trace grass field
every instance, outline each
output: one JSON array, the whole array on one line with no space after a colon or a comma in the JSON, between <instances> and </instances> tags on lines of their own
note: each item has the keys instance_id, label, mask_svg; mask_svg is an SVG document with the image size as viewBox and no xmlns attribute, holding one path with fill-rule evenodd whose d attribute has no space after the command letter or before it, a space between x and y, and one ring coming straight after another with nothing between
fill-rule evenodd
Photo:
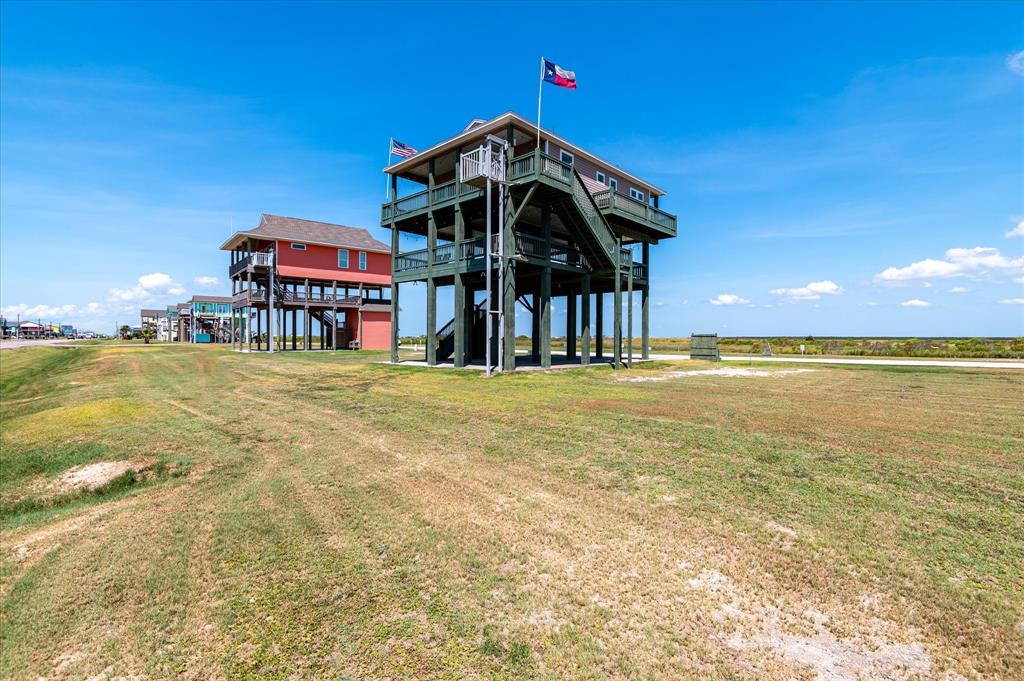
<instances>
[{"instance_id":1,"label":"grass field","mask_svg":"<svg viewBox=\"0 0 1024 681\"><path fill-rule=\"evenodd\" d=\"M763 367L768 377L672 376L671 371L707 368L697 363L655 363L617 374L606 367L483 378L475 373L373 365L379 354L241 355L212 347L158 346L6 349L0 357L2 423L0 676L7 678L163 677L360 678L1020 678L1024 653L1024 374L1007 371L873 367ZM96 461L149 460L149 475L122 477L93 492L54 492L51 484L67 468Z\"/></svg>"}]
</instances>

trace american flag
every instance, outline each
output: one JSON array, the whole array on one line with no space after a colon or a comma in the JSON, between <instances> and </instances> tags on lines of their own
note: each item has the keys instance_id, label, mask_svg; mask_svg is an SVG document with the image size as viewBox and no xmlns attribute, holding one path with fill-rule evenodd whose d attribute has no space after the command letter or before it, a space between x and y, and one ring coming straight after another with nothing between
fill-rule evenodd
<instances>
[{"instance_id":1,"label":"american flag","mask_svg":"<svg viewBox=\"0 0 1024 681\"><path fill-rule=\"evenodd\" d=\"M391 154L404 158L408 158L418 153L417 150L396 140L392 139L391 142Z\"/></svg>"}]
</instances>

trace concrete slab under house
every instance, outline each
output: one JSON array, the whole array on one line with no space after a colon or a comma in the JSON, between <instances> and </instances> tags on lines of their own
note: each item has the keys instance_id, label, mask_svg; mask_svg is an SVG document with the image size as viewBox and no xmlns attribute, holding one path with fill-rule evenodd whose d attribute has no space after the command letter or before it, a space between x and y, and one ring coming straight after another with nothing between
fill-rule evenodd
<instances>
[{"instance_id":1,"label":"concrete slab under house","mask_svg":"<svg viewBox=\"0 0 1024 681\"><path fill-rule=\"evenodd\" d=\"M659 208L665 191L510 111L486 122L476 118L460 133L384 169L390 177L391 198L381 209L381 225L391 230L391 362L399 363L399 294L402 283L426 282L426 343L423 364L431 367L450 361L455 368L483 361L486 371L512 371L529 363L552 368L551 299L563 298L566 312L565 362L585 365L605 358L605 300L611 296L611 364L616 367L629 366L633 359L633 297L640 296L640 359L649 356L650 247L677 234L677 218ZM531 316L530 353L525 357L516 356L516 306L520 306ZM453 286L453 309L439 326L436 291L443 286ZM423 249L400 252L399 234L423 237ZM399 179L423 186L414 193L398 196Z\"/></svg>"}]
</instances>

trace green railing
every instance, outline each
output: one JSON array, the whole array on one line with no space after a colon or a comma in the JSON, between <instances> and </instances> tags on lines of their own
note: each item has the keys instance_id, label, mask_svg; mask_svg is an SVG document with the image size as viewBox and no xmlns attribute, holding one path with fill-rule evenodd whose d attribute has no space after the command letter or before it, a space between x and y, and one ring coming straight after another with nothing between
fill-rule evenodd
<instances>
[{"instance_id":1,"label":"green railing","mask_svg":"<svg viewBox=\"0 0 1024 681\"><path fill-rule=\"evenodd\" d=\"M484 246L485 240L484 236L471 239L464 240L460 243L459 256L461 260L469 261L484 258L486 254Z\"/></svg>"},{"instance_id":2,"label":"green railing","mask_svg":"<svg viewBox=\"0 0 1024 681\"><path fill-rule=\"evenodd\" d=\"M610 265L618 243L618 239L607 223L590 193L586 188L575 168L570 167L571 174L572 193L576 204L581 213L585 218L590 228L591 233L598 242Z\"/></svg>"},{"instance_id":3,"label":"green railing","mask_svg":"<svg viewBox=\"0 0 1024 681\"><path fill-rule=\"evenodd\" d=\"M551 262L574 268L589 269L589 265L584 255L570 246L563 244L548 244L541 238L530 234L516 233L515 238L515 254L542 260L550 259ZM486 257L484 236L465 240L457 244L453 243L439 244L434 247L434 265L442 265L454 263L457 253L459 261L466 262L481 260ZM395 273L425 268L428 266L427 249L398 254L395 263ZM497 253L499 246L496 233L492 238L492 252Z\"/></svg>"},{"instance_id":4,"label":"green railing","mask_svg":"<svg viewBox=\"0 0 1024 681\"><path fill-rule=\"evenodd\" d=\"M427 249L398 254L395 260L395 272L403 271L427 266Z\"/></svg>"},{"instance_id":5,"label":"green railing","mask_svg":"<svg viewBox=\"0 0 1024 681\"><path fill-rule=\"evenodd\" d=\"M509 171L509 180L515 180L530 176L535 172L537 156L535 151L528 154L518 157L511 160Z\"/></svg>"},{"instance_id":6,"label":"green railing","mask_svg":"<svg viewBox=\"0 0 1024 681\"><path fill-rule=\"evenodd\" d=\"M634 216L652 223L661 228L674 234L677 226L677 218L670 214L631 198L617 193L609 189L593 195L595 202L600 210L617 210Z\"/></svg>"},{"instance_id":7,"label":"green railing","mask_svg":"<svg viewBox=\"0 0 1024 681\"><path fill-rule=\"evenodd\" d=\"M456 182L453 180L446 183L436 186L432 189L431 198L432 203L439 203L446 200L454 198L456 195Z\"/></svg>"},{"instance_id":8,"label":"green railing","mask_svg":"<svg viewBox=\"0 0 1024 681\"><path fill-rule=\"evenodd\" d=\"M442 264L454 261L456 251L456 243L447 243L434 246L434 264Z\"/></svg>"}]
</instances>

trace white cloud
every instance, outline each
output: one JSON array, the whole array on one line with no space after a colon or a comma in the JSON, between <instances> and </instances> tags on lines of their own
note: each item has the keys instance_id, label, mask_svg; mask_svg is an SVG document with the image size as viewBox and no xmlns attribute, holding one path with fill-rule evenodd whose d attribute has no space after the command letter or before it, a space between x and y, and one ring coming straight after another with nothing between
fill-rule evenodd
<instances>
[{"instance_id":1,"label":"white cloud","mask_svg":"<svg viewBox=\"0 0 1024 681\"><path fill-rule=\"evenodd\" d=\"M143 275L138 278L138 285L146 289L157 289L169 287L173 282L170 276L164 273L158 272Z\"/></svg>"},{"instance_id":2,"label":"white cloud","mask_svg":"<svg viewBox=\"0 0 1024 681\"><path fill-rule=\"evenodd\" d=\"M918 299L913 299L905 301L900 304L905 307L918 307L922 308L931 306L929 302Z\"/></svg>"},{"instance_id":3,"label":"white cloud","mask_svg":"<svg viewBox=\"0 0 1024 681\"><path fill-rule=\"evenodd\" d=\"M952 288L948 291L951 293L965 293L969 291L967 290L970 290L965 287L959 286L957 286Z\"/></svg>"},{"instance_id":4,"label":"white cloud","mask_svg":"<svg viewBox=\"0 0 1024 681\"><path fill-rule=\"evenodd\" d=\"M1005 238L1024 237L1024 219L1020 218L1011 218L1011 221L1017 222L1016 223L1015 227L1004 233Z\"/></svg>"},{"instance_id":5,"label":"white cloud","mask_svg":"<svg viewBox=\"0 0 1024 681\"><path fill-rule=\"evenodd\" d=\"M33 305L21 304L5 306L0 310L0 314L10 321L19 318L25 320L35 320L40 319L45 322L66 320L71 317L79 317L86 314L97 314L102 312L103 308L99 303L88 303L84 308L73 304L53 305L41 304Z\"/></svg>"},{"instance_id":6,"label":"white cloud","mask_svg":"<svg viewBox=\"0 0 1024 681\"><path fill-rule=\"evenodd\" d=\"M923 287L926 288L931 288L932 286L932 284L931 283L926 281L926 282L923 283Z\"/></svg>"},{"instance_id":7,"label":"white cloud","mask_svg":"<svg viewBox=\"0 0 1024 681\"><path fill-rule=\"evenodd\" d=\"M900 268L889 267L874 277L875 282L893 282L932 278L945 278L961 276L984 276L1006 271L1011 274L1024 274L1024 257L1014 259L1004 256L995 248L975 247L973 248L951 248L946 251L944 260L925 259Z\"/></svg>"},{"instance_id":8,"label":"white cloud","mask_svg":"<svg viewBox=\"0 0 1024 681\"><path fill-rule=\"evenodd\" d=\"M793 300L816 300L820 299L822 295L834 295L842 293L844 289L835 283L829 280L812 282L803 287L793 288L780 288L769 291L774 295L787 297Z\"/></svg>"},{"instance_id":9,"label":"white cloud","mask_svg":"<svg viewBox=\"0 0 1024 681\"><path fill-rule=\"evenodd\" d=\"M879 303L874 301L869 301L867 304L867 305L872 307L879 306Z\"/></svg>"},{"instance_id":10,"label":"white cloud","mask_svg":"<svg viewBox=\"0 0 1024 681\"><path fill-rule=\"evenodd\" d=\"M742 305L749 304L751 301L734 294L721 294L714 298L709 300L710 304L718 306L725 305Z\"/></svg>"},{"instance_id":11,"label":"white cloud","mask_svg":"<svg viewBox=\"0 0 1024 681\"><path fill-rule=\"evenodd\" d=\"M1008 56L1005 63L1009 70L1019 75L1024 75L1024 49Z\"/></svg>"},{"instance_id":12,"label":"white cloud","mask_svg":"<svg viewBox=\"0 0 1024 681\"><path fill-rule=\"evenodd\" d=\"M1000 304L1017 305L1024 305L1024 298L1009 298L1007 299L1003 299L999 301Z\"/></svg>"},{"instance_id":13,"label":"white cloud","mask_svg":"<svg viewBox=\"0 0 1024 681\"><path fill-rule=\"evenodd\" d=\"M125 302L129 303L149 301L163 295L181 295L185 293L185 289L174 281L167 273L155 272L139 276L136 285L130 288L112 288L109 293L112 301Z\"/></svg>"},{"instance_id":14,"label":"white cloud","mask_svg":"<svg viewBox=\"0 0 1024 681\"><path fill-rule=\"evenodd\" d=\"M217 287L220 283L219 277L211 276L199 276L194 279L194 282L197 286L205 288L212 288Z\"/></svg>"}]
</instances>

